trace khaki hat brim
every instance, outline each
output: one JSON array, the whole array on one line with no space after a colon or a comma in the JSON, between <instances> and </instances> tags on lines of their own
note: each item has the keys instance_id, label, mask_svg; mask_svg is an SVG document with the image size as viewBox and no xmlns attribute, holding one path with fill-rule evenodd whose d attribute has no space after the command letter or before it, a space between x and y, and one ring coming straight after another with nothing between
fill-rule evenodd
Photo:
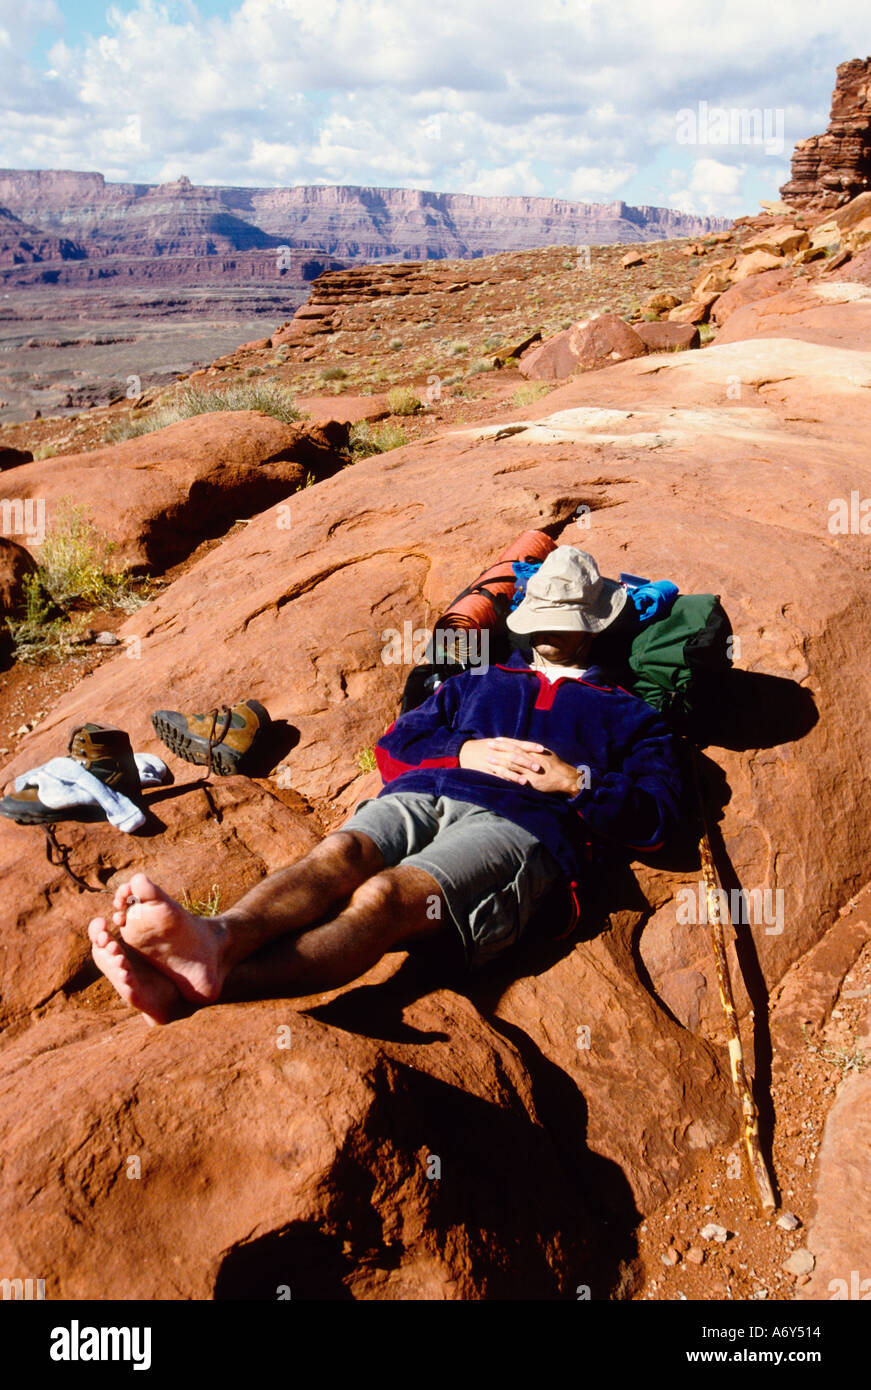
<instances>
[{"instance_id":1,"label":"khaki hat brim","mask_svg":"<svg viewBox=\"0 0 871 1390\"><path fill-rule=\"evenodd\" d=\"M625 606L628 598L627 590L616 581L603 579L599 602L593 607L584 608L577 604L549 603L526 596L516 610L507 617L505 626L516 635L528 635L536 632L553 631L568 631L595 634L605 630L614 621Z\"/></svg>"}]
</instances>

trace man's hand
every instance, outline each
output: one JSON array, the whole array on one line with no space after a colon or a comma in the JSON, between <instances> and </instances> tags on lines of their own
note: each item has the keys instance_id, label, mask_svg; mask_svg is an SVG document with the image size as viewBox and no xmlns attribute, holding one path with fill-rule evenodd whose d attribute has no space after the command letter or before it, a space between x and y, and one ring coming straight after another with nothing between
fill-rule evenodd
<instances>
[{"instance_id":1,"label":"man's hand","mask_svg":"<svg viewBox=\"0 0 871 1390\"><path fill-rule=\"evenodd\" d=\"M545 750L542 759L542 770L538 772L530 771L525 778L529 786L546 793L558 793L569 796L574 796L579 792L577 768L565 762L554 753Z\"/></svg>"},{"instance_id":2,"label":"man's hand","mask_svg":"<svg viewBox=\"0 0 871 1390\"><path fill-rule=\"evenodd\" d=\"M522 784L526 784L528 774L544 772L544 758L534 756L545 753L543 745L506 737L467 740L461 747L457 758L461 768L480 771Z\"/></svg>"},{"instance_id":3,"label":"man's hand","mask_svg":"<svg viewBox=\"0 0 871 1390\"><path fill-rule=\"evenodd\" d=\"M484 772L524 785L528 785L544 792L575 795L578 789L576 769L539 744L505 737L469 740L461 746L458 759L462 768Z\"/></svg>"}]
</instances>

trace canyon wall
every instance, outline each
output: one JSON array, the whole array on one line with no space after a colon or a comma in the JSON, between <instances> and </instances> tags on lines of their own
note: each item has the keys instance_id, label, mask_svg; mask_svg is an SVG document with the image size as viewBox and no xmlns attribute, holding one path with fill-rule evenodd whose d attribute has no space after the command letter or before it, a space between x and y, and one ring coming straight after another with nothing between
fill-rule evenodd
<instances>
[{"instance_id":1,"label":"canyon wall","mask_svg":"<svg viewBox=\"0 0 871 1390\"><path fill-rule=\"evenodd\" d=\"M474 196L403 189L350 187L243 188L194 186L184 177L163 186L107 183L99 173L0 170L0 207L43 235L75 244L86 264L73 267L62 254L36 274L19 262L0 269L6 282L80 284L99 278L181 283L187 275L195 283L218 278L225 283L248 283L252 278L303 283L328 266L327 259L358 260L463 258L555 244L634 242L700 234L726 226L725 221L623 203L587 204L547 198Z\"/></svg>"}]
</instances>

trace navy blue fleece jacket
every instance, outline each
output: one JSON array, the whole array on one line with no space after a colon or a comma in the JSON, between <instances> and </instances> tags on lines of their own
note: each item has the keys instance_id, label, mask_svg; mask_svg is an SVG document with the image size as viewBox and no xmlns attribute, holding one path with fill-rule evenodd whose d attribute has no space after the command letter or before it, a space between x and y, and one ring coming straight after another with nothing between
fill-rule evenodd
<instances>
[{"instance_id":1,"label":"navy blue fleece jacket","mask_svg":"<svg viewBox=\"0 0 871 1390\"><path fill-rule=\"evenodd\" d=\"M651 706L620 688L605 684L602 670L590 667L583 679L561 678L552 684L516 651L505 665L492 666L484 673L466 672L449 678L421 706L400 716L378 743L374 754L385 785L380 795L406 791L445 796L483 806L524 827L550 850L571 881L577 879L590 856L588 846L599 841L645 852L659 847L678 820L682 788L674 740L665 722ZM461 768L457 757L464 741L502 736L537 742L571 764L590 768L589 785L573 797L545 792L486 773Z\"/></svg>"}]
</instances>

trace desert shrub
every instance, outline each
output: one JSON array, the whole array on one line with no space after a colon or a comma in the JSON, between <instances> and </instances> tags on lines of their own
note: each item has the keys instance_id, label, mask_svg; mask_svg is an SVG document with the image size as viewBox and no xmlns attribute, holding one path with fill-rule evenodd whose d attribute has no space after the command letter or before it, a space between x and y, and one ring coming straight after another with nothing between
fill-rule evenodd
<instances>
[{"instance_id":1,"label":"desert shrub","mask_svg":"<svg viewBox=\"0 0 871 1390\"><path fill-rule=\"evenodd\" d=\"M346 379L348 375L347 371L339 365L326 367L320 374L320 379L325 382L342 381Z\"/></svg>"},{"instance_id":2,"label":"desert shrub","mask_svg":"<svg viewBox=\"0 0 871 1390\"><path fill-rule=\"evenodd\" d=\"M468 375L476 375L494 370L496 365L495 361L491 358L481 358L473 361L469 366L468 371Z\"/></svg>"},{"instance_id":3,"label":"desert shrub","mask_svg":"<svg viewBox=\"0 0 871 1390\"><path fill-rule=\"evenodd\" d=\"M8 618L7 623L17 660L33 661L48 656L60 660L68 659L72 654L89 610L96 608L119 608L127 612L133 612L151 597L148 580L136 582L127 569L113 570L109 567L116 546L96 529L86 517L84 508L62 498L54 524L47 532L38 555L38 569L24 578L24 611L19 619Z\"/></svg>"},{"instance_id":4,"label":"desert shrub","mask_svg":"<svg viewBox=\"0 0 871 1390\"><path fill-rule=\"evenodd\" d=\"M255 385L235 385L209 392L192 388L182 391L176 403L169 408L177 411L177 418L182 419L209 412L243 410L257 411L274 417L286 423L291 423L299 419L299 413L293 405L293 397L289 389L277 383L268 381Z\"/></svg>"},{"instance_id":5,"label":"desert shrub","mask_svg":"<svg viewBox=\"0 0 871 1390\"><path fill-rule=\"evenodd\" d=\"M365 421L352 426L350 434L350 448L354 457L365 457L384 452L400 447L408 443L408 436L402 427L388 422L374 426Z\"/></svg>"},{"instance_id":6,"label":"desert shrub","mask_svg":"<svg viewBox=\"0 0 871 1390\"><path fill-rule=\"evenodd\" d=\"M12 641L14 658L19 661L34 661L47 656L60 660L67 659L77 635L76 627L60 612L45 588L38 571L26 575L23 580L24 598L23 612L19 618L6 617L6 626Z\"/></svg>"},{"instance_id":7,"label":"desert shrub","mask_svg":"<svg viewBox=\"0 0 871 1390\"><path fill-rule=\"evenodd\" d=\"M96 529L87 517L85 508L65 498L59 502L55 522L48 530L38 555L38 576L45 593L60 607L83 603L96 607L117 607L130 611L140 606L142 600L137 593L129 569L114 570L110 568L113 554L117 546Z\"/></svg>"},{"instance_id":8,"label":"desert shrub","mask_svg":"<svg viewBox=\"0 0 871 1390\"><path fill-rule=\"evenodd\" d=\"M387 404L392 415L406 416L414 414L422 408L422 402L410 387L394 387L387 394Z\"/></svg>"},{"instance_id":9,"label":"desert shrub","mask_svg":"<svg viewBox=\"0 0 871 1390\"><path fill-rule=\"evenodd\" d=\"M374 749L370 746L359 751L356 756L357 765L360 771L366 773L376 770L377 766Z\"/></svg>"},{"instance_id":10,"label":"desert shrub","mask_svg":"<svg viewBox=\"0 0 871 1390\"><path fill-rule=\"evenodd\" d=\"M241 383L209 391L189 386L179 391L165 404L142 416L130 416L109 427L104 436L105 442L119 442L157 430L182 420L206 413L241 410L257 411L274 417L285 423L291 423L300 419L300 414L293 404L293 396L289 389L275 382L265 381L254 384Z\"/></svg>"},{"instance_id":11,"label":"desert shrub","mask_svg":"<svg viewBox=\"0 0 871 1390\"><path fill-rule=\"evenodd\" d=\"M119 443L138 437L175 422L175 417L170 418L164 409L147 415L131 414L108 425L103 432L103 442L108 443Z\"/></svg>"},{"instance_id":12,"label":"desert shrub","mask_svg":"<svg viewBox=\"0 0 871 1390\"><path fill-rule=\"evenodd\" d=\"M374 426L373 434L378 450L384 452L404 446L408 443L408 436L406 432L401 426L387 422Z\"/></svg>"},{"instance_id":13,"label":"desert shrub","mask_svg":"<svg viewBox=\"0 0 871 1390\"><path fill-rule=\"evenodd\" d=\"M539 381L525 383L515 390L511 398L514 405L520 407L530 405L548 393L551 388L546 383Z\"/></svg>"}]
</instances>

